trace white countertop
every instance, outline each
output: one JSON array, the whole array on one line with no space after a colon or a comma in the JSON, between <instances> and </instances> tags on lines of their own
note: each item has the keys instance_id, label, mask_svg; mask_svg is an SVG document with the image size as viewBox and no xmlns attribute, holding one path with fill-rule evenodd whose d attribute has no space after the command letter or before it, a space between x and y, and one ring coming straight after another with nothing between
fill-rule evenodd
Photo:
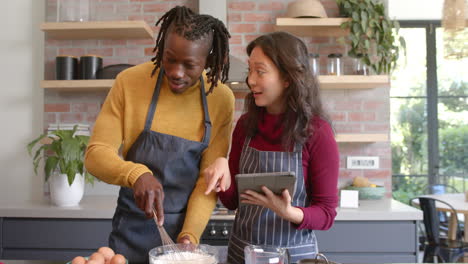
<instances>
[{"instance_id":1,"label":"white countertop","mask_svg":"<svg viewBox=\"0 0 468 264\"><path fill-rule=\"evenodd\" d=\"M85 196L79 206L71 207L58 207L51 204L48 199L44 198L40 200L30 201L22 201L0 200L0 217L48 218L77 218L100 219L112 219L116 205L117 197L113 196ZM391 199L383 199L381 200L361 200L359 203L359 208L338 208L336 221L379 221L388 220L392 221L405 220L423 220L422 211ZM213 215L211 219L217 219L221 220L228 219L233 219L233 215Z\"/></svg>"}]
</instances>

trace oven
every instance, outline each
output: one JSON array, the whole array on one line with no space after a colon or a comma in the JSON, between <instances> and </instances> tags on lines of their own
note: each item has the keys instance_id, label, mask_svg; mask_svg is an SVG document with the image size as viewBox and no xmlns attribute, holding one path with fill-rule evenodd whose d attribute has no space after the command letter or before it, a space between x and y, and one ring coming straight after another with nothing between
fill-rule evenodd
<instances>
[{"instance_id":1,"label":"oven","mask_svg":"<svg viewBox=\"0 0 468 264\"><path fill-rule=\"evenodd\" d=\"M232 227L234 222L235 212L224 207L223 207L219 201L218 203L212 214L212 215L200 239L200 243L210 245L216 247L218 250L220 263L225 263L227 258L227 247Z\"/></svg>"}]
</instances>

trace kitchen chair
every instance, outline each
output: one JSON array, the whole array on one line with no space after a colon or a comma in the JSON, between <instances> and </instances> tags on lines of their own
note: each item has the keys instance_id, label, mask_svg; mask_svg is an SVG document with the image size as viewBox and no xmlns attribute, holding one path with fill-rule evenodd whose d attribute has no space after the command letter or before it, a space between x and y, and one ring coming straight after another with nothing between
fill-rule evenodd
<instances>
[{"instance_id":1,"label":"kitchen chair","mask_svg":"<svg viewBox=\"0 0 468 264\"><path fill-rule=\"evenodd\" d=\"M426 187L426 194L438 194L455 193L459 193L459 191L453 186L446 184L428 184ZM440 227L441 231L448 232L449 218L446 212L438 212L440 224ZM463 236L464 225L465 224L461 223L462 228L458 230L458 232L462 232L461 235Z\"/></svg>"},{"instance_id":2,"label":"kitchen chair","mask_svg":"<svg viewBox=\"0 0 468 264\"><path fill-rule=\"evenodd\" d=\"M424 247L424 252L423 263L433 263L436 256L438 261L455 263L459 258L463 257L465 252L468 252L468 243L463 242L461 232L457 232L456 240L452 240L441 236L439 216L435 204L437 202L444 204L450 209L452 215L456 217L457 229L458 231L461 227L457 214L457 211L449 204L443 201L437 199L425 197L416 197L414 198L410 199L409 205L413 204L413 200L419 199L419 206L423 212L423 222L424 224L426 241Z\"/></svg>"}]
</instances>

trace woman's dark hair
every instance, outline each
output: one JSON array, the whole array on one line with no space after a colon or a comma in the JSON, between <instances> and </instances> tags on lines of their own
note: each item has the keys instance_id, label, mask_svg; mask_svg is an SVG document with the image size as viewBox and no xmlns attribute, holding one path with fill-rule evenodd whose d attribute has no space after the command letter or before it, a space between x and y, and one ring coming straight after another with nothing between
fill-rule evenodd
<instances>
[{"instance_id":1,"label":"woman's dark hair","mask_svg":"<svg viewBox=\"0 0 468 264\"><path fill-rule=\"evenodd\" d=\"M174 31L179 35L188 40L193 41L205 38L212 37L212 45L210 48L210 54L208 55L206 68L210 68L207 74L208 81L212 84L207 94L211 93L213 89L217 84L218 80L224 83L228 79L229 63L229 41L230 35L225 26L221 21L209 15L200 15L195 13L189 8L182 6L176 6L163 15L156 23L156 26L161 23L161 25L153 52L156 52L155 57L151 58L155 66L151 74L154 75L155 71L160 67L163 55L165 38L170 30Z\"/></svg>"},{"instance_id":2,"label":"woman's dark hair","mask_svg":"<svg viewBox=\"0 0 468 264\"><path fill-rule=\"evenodd\" d=\"M309 125L312 118L319 117L330 122L323 108L321 100L319 86L316 77L312 74L308 59L308 51L306 45L298 38L286 32L273 32L259 37L252 41L247 47L247 54L250 56L255 47L260 47L265 55L272 61L279 70L280 74L290 85L285 89L286 105L286 109L282 119L277 126L283 126L283 132L282 143L285 147L290 148L296 143L304 143L313 131L313 127ZM253 137L257 132L257 125L261 116L262 111L267 111L262 107L258 107L255 103L252 92L246 96L245 103L245 109L247 113L244 125L247 131L247 135Z\"/></svg>"}]
</instances>

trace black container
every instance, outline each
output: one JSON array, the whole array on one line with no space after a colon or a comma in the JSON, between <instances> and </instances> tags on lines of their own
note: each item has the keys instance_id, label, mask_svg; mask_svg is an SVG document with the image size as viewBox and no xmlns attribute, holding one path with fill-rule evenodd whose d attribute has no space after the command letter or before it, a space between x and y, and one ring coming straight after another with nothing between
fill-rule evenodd
<instances>
[{"instance_id":1,"label":"black container","mask_svg":"<svg viewBox=\"0 0 468 264\"><path fill-rule=\"evenodd\" d=\"M96 77L96 73L102 68L103 62L102 57L94 55L87 55L85 56L81 56L80 59L81 79L97 79Z\"/></svg>"},{"instance_id":2,"label":"black container","mask_svg":"<svg viewBox=\"0 0 468 264\"><path fill-rule=\"evenodd\" d=\"M99 70L96 74L97 79L115 79L119 72L136 65L128 64L112 64L114 65L109 65Z\"/></svg>"},{"instance_id":3,"label":"black container","mask_svg":"<svg viewBox=\"0 0 468 264\"><path fill-rule=\"evenodd\" d=\"M70 80L79 79L79 77L78 58L73 56L65 55L61 55L56 57L56 79L59 80Z\"/></svg>"}]
</instances>

